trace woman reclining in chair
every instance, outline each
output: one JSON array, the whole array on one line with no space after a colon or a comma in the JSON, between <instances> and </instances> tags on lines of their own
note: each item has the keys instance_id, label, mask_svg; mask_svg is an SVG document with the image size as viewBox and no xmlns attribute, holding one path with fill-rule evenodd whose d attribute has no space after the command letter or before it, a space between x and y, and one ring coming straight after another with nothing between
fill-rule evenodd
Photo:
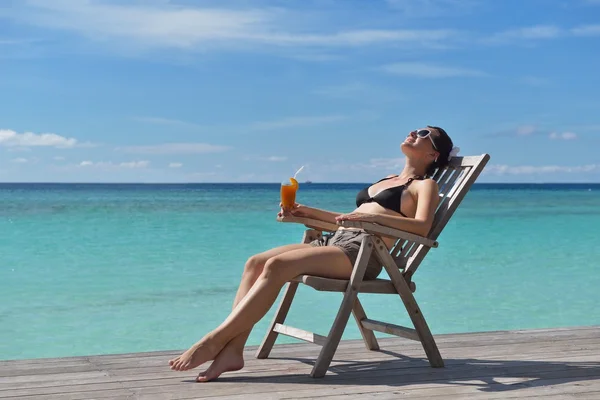
<instances>
[{"instance_id":1,"label":"woman reclining in chair","mask_svg":"<svg viewBox=\"0 0 600 400\"><path fill-rule=\"evenodd\" d=\"M203 382L215 379L222 373L241 369L244 365L243 350L252 328L270 309L284 284L300 275L311 275L339 279L349 279L351 275L365 231L353 228L340 227L329 241L318 240L305 244L292 244L278 247L250 257L246 263L232 311L224 322L181 355L169 361L172 370L185 371L199 366L210 360L214 360L207 370L199 374L196 381ZM434 180L427 178L439 167L445 167L454 153L452 140L442 128L428 127L410 132L400 146L406 158L405 166L400 174L386 177L359 192L356 199L357 208L347 215L296 204L292 209L281 209L279 216L295 216L315 219L336 224L340 221L349 220L371 222L420 235L426 236L431 228L435 211L438 204L438 186ZM364 279L375 279L383 269L373 254L368 263ZM391 247L390 238L385 238L386 246Z\"/></svg>"}]
</instances>

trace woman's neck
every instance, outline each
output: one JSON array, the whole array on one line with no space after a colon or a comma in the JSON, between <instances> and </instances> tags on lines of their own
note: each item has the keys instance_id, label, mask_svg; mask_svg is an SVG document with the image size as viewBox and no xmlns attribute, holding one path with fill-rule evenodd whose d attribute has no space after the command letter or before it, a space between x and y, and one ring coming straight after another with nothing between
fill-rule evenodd
<instances>
[{"instance_id":1,"label":"woman's neck","mask_svg":"<svg viewBox=\"0 0 600 400\"><path fill-rule=\"evenodd\" d=\"M406 179L417 176L423 177L426 175L427 165L421 165L412 161L407 158L404 168L398 176L401 178Z\"/></svg>"}]
</instances>

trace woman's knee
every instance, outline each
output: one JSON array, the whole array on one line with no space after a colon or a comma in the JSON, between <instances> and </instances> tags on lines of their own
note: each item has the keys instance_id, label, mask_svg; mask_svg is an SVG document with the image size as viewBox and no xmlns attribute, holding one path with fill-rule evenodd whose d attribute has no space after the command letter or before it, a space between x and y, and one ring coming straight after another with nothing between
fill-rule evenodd
<instances>
[{"instance_id":1,"label":"woman's knee","mask_svg":"<svg viewBox=\"0 0 600 400\"><path fill-rule=\"evenodd\" d=\"M265 257L260 254L250 256L247 261L244 268L244 274L248 274L254 276L259 276L262 272L264 267L267 260Z\"/></svg>"},{"instance_id":2,"label":"woman's knee","mask_svg":"<svg viewBox=\"0 0 600 400\"><path fill-rule=\"evenodd\" d=\"M282 278L284 270L284 266L285 262L283 260L281 256L275 256L270 258L265 262L261 276L262 278L271 280L275 278Z\"/></svg>"}]
</instances>

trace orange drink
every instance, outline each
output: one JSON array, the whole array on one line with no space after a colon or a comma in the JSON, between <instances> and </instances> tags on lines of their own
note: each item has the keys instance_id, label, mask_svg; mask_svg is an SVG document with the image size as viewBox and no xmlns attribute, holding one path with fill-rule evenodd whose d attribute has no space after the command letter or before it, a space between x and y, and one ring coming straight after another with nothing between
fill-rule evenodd
<instances>
[{"instance_id":1,"label":"orange drink","mask_svg":"<svg viewBox=\"0 0 600 400\"><path fill-rule=\"evenodd\" d=\"M293 178L290 178L289 182L283 182L281 185L281 201L283 209L290 209L294 207L296 197L296 193L299 187L297 180Z\"/></svg>"}]
</instances>

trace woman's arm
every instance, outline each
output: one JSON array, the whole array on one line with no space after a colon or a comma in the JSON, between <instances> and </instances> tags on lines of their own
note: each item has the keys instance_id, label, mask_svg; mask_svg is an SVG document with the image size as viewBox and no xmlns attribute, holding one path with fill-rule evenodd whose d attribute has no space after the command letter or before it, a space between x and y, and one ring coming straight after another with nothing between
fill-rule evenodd
<instances>
[{"instance_id":1,"label":"woman's arm","mask_svg":"<svg viewBox=\"0 0 600 400\"><path fill-rule=\"evenodd\" d=\"M376 223L382 225L423 236L427 235L432 225L439 199L437 182L431 180L427 180L422 182L417 192L417 209L414 218L409 218L384 214L374 214L356 213L344 214L337 217L335 221L348 220L353 220Z\"/></svg>"},{"instance_id":2,"label":"woman's arm","mask_svg":"<svg viewBox=\"0 0 600 400\"><path fill-rule=\"evenodd\" d=\"M281 216L290 215L296 217L300 217L314 219L333 224L337 223L336 217L343 214L324 210L299 204L295 203L292 209L281 209L278 215Z\"/></svg>"},{"instance_id":3,"label":"woman's arm","mask_svg":"<svg viewBox=\"0 0 600 400\"><path fill-rule=\"evenodd\" d=\"M437 182L429 179L422 182L417 193L417 207L414 219L400 216L395 216L383 214L377 215L374 222L383 225L424 236L428 234L432 226L435 215L435 211L439 201L438 187Z\"/></svg>"},{"instance_id":4,"label":"woman's arm","mask_svg":"<svg viewBox=\"0 0 600 400\"><path fill-rule=\"evenodd\" d=\"M336 217L343 214L339 213L310 207L304 206L307 211L307 217L327 222L334 224L337 222Z\"/></svg>"}]
</instances>

